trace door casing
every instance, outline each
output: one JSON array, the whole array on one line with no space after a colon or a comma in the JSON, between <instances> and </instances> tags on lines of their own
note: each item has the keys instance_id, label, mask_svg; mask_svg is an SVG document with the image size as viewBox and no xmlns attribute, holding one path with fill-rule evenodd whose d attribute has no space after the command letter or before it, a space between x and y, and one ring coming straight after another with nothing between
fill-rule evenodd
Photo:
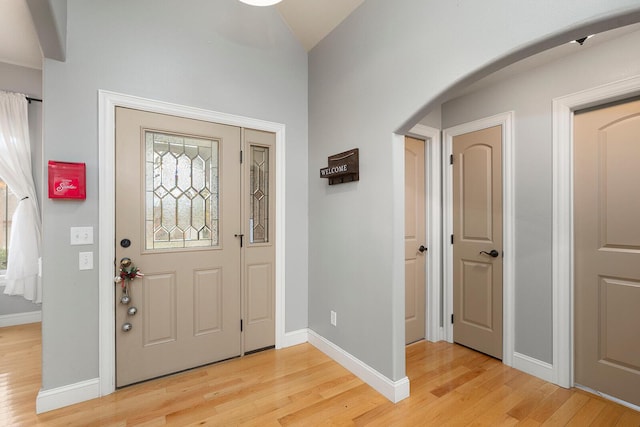
<instances>
[{"instance_id":1,"label":"door casing","mask_svg":"<svg viewBox=\"0 0 640 427\"><path fill-rule=\"evenodd\" d=\"M573 172L573 119L574 111L640 95L640 75L553 99L553 229L552 252L553 326L553 351L552 382L566 388L574 387L574 338L573 327L574 305L574 273ZM639 409L628 403L620 401L620 403Z\"/></svg>"},{"instance_id":2,"label":"door casing","mask_svg":"<svg viewBox=\"0 0 640 427\"><path fill-rule=\"evenodd\" d=\"M285 188L285 125L277 123L243 117L107 91L99 90L99 100L99 251L100 255L98 264L99 284L99 395L103 396L115 392L115 319L113 270L115 231L115 110L117 106L167 114L276 133L276 150L279 154L276 160L276 192L279 196L276 200L276 260L275 273L276 349L285 347L285 274L285 243L284 210L286 197Z\"/></svg>"},{"instance_id":3,"label":"door casing","mask_svg":"<svg viewBox=\"0 0 640 427\"><path fill-rule=\"evenodd\" d=\"M451 317L453 313L453 247L449 238L453 233L453 176L450 164L450 157L452 150L453 137L463 134L495 126L502 125L502 144L503 162L502 166L503 180L503 250L504 254L503 265L503 363L511 367L514 363L514 326L515 322L514 299L514 262L515 258L514 227L513 147L513 130L514 112L507 112L501 114L451 127L443 131L443 151L442 162L444 184L443 189L443 238L442 242L444 261L443 281L444 285L443 300L444 314L444 338L449 342L453 343L453 326L451 322Z\"/></svg>"}]
</instances>

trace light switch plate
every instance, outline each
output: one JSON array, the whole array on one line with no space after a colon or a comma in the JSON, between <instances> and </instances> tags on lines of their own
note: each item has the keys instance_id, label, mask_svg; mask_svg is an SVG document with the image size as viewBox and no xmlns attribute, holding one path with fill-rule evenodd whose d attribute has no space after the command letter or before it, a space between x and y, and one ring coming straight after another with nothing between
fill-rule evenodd
<instances>
[{"instance_id":1,"label":"light switch plate","mask_svg":"<svg viewBox=\"0 0 640 427\"><path fill-rule=\"evenodd\" d=\"M71 227L70 236L70 245L86 245L93 244L93 227Z\"/></svg>"},{"instance_id":2,"label":"light switch plate","mask_svg":"<svg viewBox=\"0 0 640 427\"><path fill-rule=\"evenodd\" d=\"M92 270L93 268L93 252L80 252L79 255L79 270Z\"/></svg>"}]
</instances>

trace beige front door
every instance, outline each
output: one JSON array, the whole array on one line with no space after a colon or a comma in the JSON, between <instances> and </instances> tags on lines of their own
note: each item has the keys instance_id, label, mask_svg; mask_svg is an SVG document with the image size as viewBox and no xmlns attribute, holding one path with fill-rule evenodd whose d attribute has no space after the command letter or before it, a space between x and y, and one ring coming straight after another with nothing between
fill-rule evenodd
<instances>
[{"instance_id":1,"label":"beige front door","mask_svg":"<svg viewBox=\"0 0 640 427\"><path fill-rule=\"evenodd\" d=\"M502 129L501 125L460 135L453 137L453 282L453 333L454 341L497 358L502 359L502 289Z\"/></svg>"},{"instance_id":2,"label":"beige front door","mask_svg":"<svg viewBox=\"0 0 640 427\"><path fill-rule=\"evenodd\" d=\"M243 308L244 340L243 352L250 352L274 346L275 342L275 183L274 175L275 167L275 134L249 129L243 129L244 170L243 175L244 230L243 243Z\"/></svg>"},{"instance_id":3,"label":"beige front door","mask_svg":"<svg viewBox=\"0 0 640 427\"><path fill-rule=\"evenodd\" d=\"M640 193L638 189L640 182L640 100L576 114L574 118L574 191L575 275L574 301L575 313L575 383L640 406Z\"/></svg>"},{"instance_id":4,"label":"beige front door","mask_svg":"<svg viewBox=\"0 0 640 427\"><path fill-rule=\"evenodd\" d=\"M408 344L425 338L425 278L426 272L425 223L425 141L405 136L405 342Z\"/></svg>"},{"instance_id":5,"label":"beige front door","mask_svg":"<svg viewBox=\"0 0 640 427\"><path fill-rule=\"evenodd\" d=\"M116 108L116 264L128 257L145 276L130 281L128 305L122 302L121 286L116 284L116 383L118 387L235 356L241 355L241 258L240 239L234 235L241 233L240 160L241 128L123 108Z\"/></svg>"}]
</instances>

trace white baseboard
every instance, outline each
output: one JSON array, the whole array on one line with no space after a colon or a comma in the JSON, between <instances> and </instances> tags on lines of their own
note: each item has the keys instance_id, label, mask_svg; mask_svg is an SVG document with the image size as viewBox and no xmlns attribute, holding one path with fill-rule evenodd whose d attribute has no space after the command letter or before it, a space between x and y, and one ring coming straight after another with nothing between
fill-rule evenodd
<instances>
[{"instance_id":1,"label":"white baseboard","mask_svg":"<svg viewBox=\"0 0 640 427\"><path fill-rule=\"evenodd\" d=\"M542 379L553 384L553 365L550 364L520 353L514 352L513 355L513 368L520 370L524 372Z\"/></svg>"},{"instance_id":2,"label":"white baseboard","mask_svg":"<svg viewBox=\"0 0 640 427\"><path fill-rule=\"evenodd\" d=\"M285 333L282 348L284 348L308 342L308 329L304 328L299 330Z\"/></svg>"},{"instance_id":3,"label":"white baseboard","mask_svg":"<svg viewBox=\"0 0 640 427\"><path fill-rule=\"evenodd\" d=\"M16 313L14 314L0 315L0 327L5 327L33 323L41 322L42 318L42 311L34 311L36 312Z\"/></svg>"},{"instance_id":4,"label":"white baseboard","mask_svg":"<svg viewBox=\"0 0 640 427\"><path fill-rule=\"evenodd\" d=\"M78 403L100 397L100 389L99 378L89 380L76 383L49 390L40 390L36 399L36 413L38 414Z\"/></svg>"},{"instance_id":5,"label":"white baseboard","mask_svg":"<svg viewBox=\"0 0 640 427\"><path fill-rule=\"evenodd\" d=\"M309 343L333 359L384 396L394 403L396 403L408 397L410 392L409 379L405 377L397 381L391 380L360 360L356 358L341 348L329 341L312 330L308 330Z\"/></svg>"}]
</instances>

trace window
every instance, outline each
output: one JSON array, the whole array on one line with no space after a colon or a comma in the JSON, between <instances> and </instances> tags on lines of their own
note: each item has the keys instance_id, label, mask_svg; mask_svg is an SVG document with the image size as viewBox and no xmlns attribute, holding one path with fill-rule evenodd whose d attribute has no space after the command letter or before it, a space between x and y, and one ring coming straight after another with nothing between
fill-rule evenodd
<instances>
[{"instance_id":1,"label":"window","mask_svg":"<svg viewBox=\"0 0 640 427\"><path fill-rule=\"evenodd\" d=\"M11 222L12 216L16 208L18 202L17 198L4 182L0 179L0 276L5 274L7 266L7 251L11 229Z\"/></svg>"},{"instance_id":2,"label":"window","mask_svg":"<svg viewBox=\"0 0 640 427\"><path fill-rule=\"evenodd\" d=\"M146 250L159 249L205 247L218 246L219 241L218 228L219 211L218 178L218 141L156 132L146 131Z\"/></svg>"}]
</instances>

